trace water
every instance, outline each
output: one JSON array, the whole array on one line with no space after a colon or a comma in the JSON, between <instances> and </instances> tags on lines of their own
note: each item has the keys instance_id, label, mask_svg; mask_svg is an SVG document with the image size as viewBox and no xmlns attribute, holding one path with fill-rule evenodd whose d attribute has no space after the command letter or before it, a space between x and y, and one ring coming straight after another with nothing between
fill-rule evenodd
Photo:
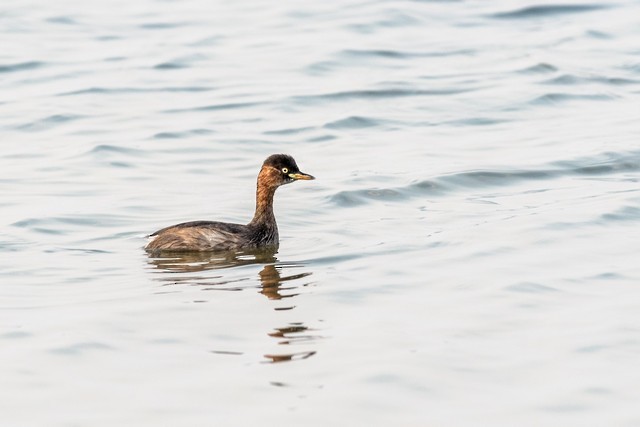
<instances>
[{"instance_id":1,"label":"water","mask_svg":"<svg viewBox=\"0 0 640 427\"><path fill-rule=\"evenodd\" d=\"M629 0L601 2L480 1L256 2L159 1L55 2L16 0L1 5L0 98L1 135L0 340L2 345L0 419L6 426L219 425L349 425L640 426L638 395L640 343L639 305L640 136L640 4ZM142 249L145 235L171 223L201 219L247 222L252 215L255 177L263 158L278 151L294 154L301 168L319 179L281 188L275 198L282 245L278 252L149 258Z\"/></svg>"}]
</instances>

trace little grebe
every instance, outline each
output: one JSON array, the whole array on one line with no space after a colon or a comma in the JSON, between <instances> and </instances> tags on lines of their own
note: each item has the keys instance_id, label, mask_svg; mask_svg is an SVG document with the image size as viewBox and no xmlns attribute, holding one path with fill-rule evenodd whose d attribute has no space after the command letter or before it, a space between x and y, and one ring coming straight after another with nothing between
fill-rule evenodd
<instances>
[{"instance_id":1,"label":"little grebe","mask_svg":"<svg viewBox=\"0 0 640 427\"><path fill-rule=\"evenodd\" d=\"M277 247L279 242L278 231L273 209L273 198L276 190L279 186L298 180L314 180L313 176L301 172L292 156L281 154L275 154L268 157L264 162L257 178L256 207L253 219L246 225L207 221L195 221L178 224L160 230L150 235L154 239L149 242L145 248L148 252L167 251L217 251L269 247Z\"/></svg>"}]
</instances>

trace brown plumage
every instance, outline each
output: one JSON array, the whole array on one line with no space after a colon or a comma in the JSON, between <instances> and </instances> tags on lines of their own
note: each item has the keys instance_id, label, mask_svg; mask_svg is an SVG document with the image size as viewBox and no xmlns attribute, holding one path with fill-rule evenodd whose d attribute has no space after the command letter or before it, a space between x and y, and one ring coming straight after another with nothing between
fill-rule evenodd
<instances>
[{"instance_id":1,"label":"brown plumage","mask_svg":"<svg viewBox=\"0 0 640 427\"><path fill-rule=\"evenodd\" d=\"M154 239L149 242L145 248L148 252L169 251L218 251L270 247L278 247L278 230L273 210L273 198L276 190L279 186L298 180L313 180L313 176L300 172L295 160L290 156L283 154L274 154L265 160L258 175L256 197L256 209L253 219L246 225L230 223L207 221L196 221L183 223L164 228L150 235Z\"/></svg>"}]
</instances>

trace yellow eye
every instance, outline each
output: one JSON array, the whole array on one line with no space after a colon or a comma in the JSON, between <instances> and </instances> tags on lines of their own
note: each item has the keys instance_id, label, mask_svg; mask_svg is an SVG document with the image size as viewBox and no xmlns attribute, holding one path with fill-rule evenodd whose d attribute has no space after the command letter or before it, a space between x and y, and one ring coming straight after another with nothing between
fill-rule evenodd
<instances>
[{"instance_id":1,"label":"yellow eye","mask_svg":"<svg viewBox=\"0 0 640 427\"><path fill-rule=\"evenodd\" d=\"M284 167L286 168L282 168L282 172L285 174L287 174L289 172L288 168Z\"/></svg>"}]
</instances>

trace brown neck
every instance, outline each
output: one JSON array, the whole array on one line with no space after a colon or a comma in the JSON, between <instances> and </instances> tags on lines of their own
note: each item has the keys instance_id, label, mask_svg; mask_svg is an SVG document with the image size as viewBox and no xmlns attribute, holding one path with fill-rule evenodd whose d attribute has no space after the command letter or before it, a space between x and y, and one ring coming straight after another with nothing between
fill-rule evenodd
<instances>
[{"instance_id":1,"label":"brown neck","mask_svg":"<svg viewBox=\"0 0 640 427\"><path fill-rule=\"evenodd\" d=\"M249 224L254 226L259 225L263 225L277 227L273 209L273 199L277 187L274 185L270 185L269 178L264 176L267 172L263 170L259 173L256 195L256 208L254 216L252 220Z\"/></svg>"}]
</instances>

